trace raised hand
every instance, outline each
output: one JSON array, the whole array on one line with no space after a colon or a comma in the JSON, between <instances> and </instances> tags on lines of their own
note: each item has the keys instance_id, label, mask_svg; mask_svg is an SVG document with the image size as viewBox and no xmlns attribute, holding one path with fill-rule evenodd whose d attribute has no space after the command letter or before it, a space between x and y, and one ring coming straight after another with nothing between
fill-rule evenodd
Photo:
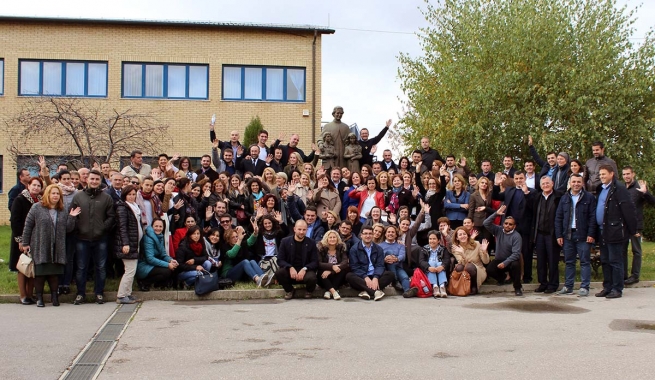
<instances>
[{"instance_id":1,"label":"raised hand","mask_svg":"<svg viewBox=\"0 0 655 380\"><path fill-rule=\"evenodd\" d=\"M280 211L275 211L274 215L275 219L279 222L277 223L282 223L282 215Z\"/></svg>"},{"instance_id":2,"label":"raised hand","mask_svg":"<svg viewBox=\"0 0 655 380\"><path fill-rule=\"evenodd\" d=\"M81 208L80 207L76 207L78 208L71 209L69 215L74 217L78 216L81 212Z\"/></svg>"},{"instance_id":3,"label":"raised hand","mask_svg":"<svg viewBox=\"0 0 655 380\"><path fill-rule=\"evenodd\" d=\"M174 153L171 159L171 161L175 161L180 160L178 159L182 156L178 153Z\"/></svg>"},{"instance_id":4,"label":"raised hand","mask_svg":"<svg viewBox=\"0 0 655 380\"><path fill-rule=\"evenodd\" d=\"M374 145L371 147L370 154L375 154L377 150L377 145Z\"/></svg>"},{"instance_id":5,"label":"raised hand","mask_svg":"<svg viewBox=\"0 0 655 380\"><path fill-rule=\"evenodd\" d=\"M240 156L243 154L244 150L243 146L241 145L240 144L237 148L237 155Z\"/></svg>"},{"instance_id":6,"label":"raised hand","mask_svg":"<svg viewBox=\"0 0 655 380\"><path fill-rule=\"evenodd\" d=\"M498 172L496 173L495 174L494 181L494 185L499 186L501 185L502 181L502 173Z\"/></svg>"},{"instance_id":7,"label":"raised hand","mask_svg":"<svg viewBox=\"0 0 655 380\"><path fill-rule=\"evenodd\" d=\"M647 189L647 182L643 180L639 180L638 182L639 186L638 191L645 194L648 190Z\"/></svg>"},{"instance_id":8,"label":"raised hand","mask_svg":"<svg viewBox=\"0 0 655 380\"><path fill-rule=\"evenodd\" d=\"M473 229L473 231L471 233L471 238L474 239L479 235L479 231L475 229Z\"/></svg>"},{"instance_id":9,"label":"raised hand","mask_svg":"<svg viewBox=\"0 0 655 380\"><path fill-rule=\"evenodd\" d=\"M273 155L271 154L269 154L266 158L266 160L265 158L266 163L270 164L271 163L273 159Z\"/></svg>"},{"instance_id":10,"label":"raised hand","mask_svg":"<svg viewBox=\"0 0 655 380\"><path fill-rule=\"evenodd\" d=\"M480 247L481 250L486 251L488 247L489 243L490 242L486 239L483 239L481 244Z\"/></svg>"},{"instance_id":11,"label":"raised hand","mask_svg":"<svg viewBox=\"0 0 655 380\"><path fill-rule=\"evenodd\" d=\"M209 220L213 217L214 213L212 207L208 207L206 210L205 220Z\"/></svg>"},{"instance_id":12,"label":"raised hand","mask_svg":"<svg viewBox=\"0 0 655 380\"><path fill-rule=\"evenodd\" d=\"M532 136L529 135L528 138L528 145L531 146L533 145L533 140Z\"/></svg>"},{"instance_id":13,"label":"raised hand","mask_svg":"<svg viewBox=\"0 0 655 380\"><path fill-rule=\"evenodd\" d=\"M183 199L179 199L174 205L174 208L179 210L181 208L184 206L184 201Z\"/></svg>"},{"instance_id":14,"label":"raised hand","mask_svg":"<svg viewBox=\"0 0 655 380\"><path fill-rule=\"evenodd\" d=\"M320 153L320 151L315 143L312 143L311 146L312 150L317 153Z\"/></svg>"},{"instance_id":15,"label":"raised hand","mask_svg":"<svg viewBox=\"0 0 655 380\"><path fill-rule=\"evenodd\" d=\"M45 168L47 165L44 156L39 156L38 161L38 163L41 169ZM95 166L99 164L95 163L94 164L94 168L95 170ZM99 165L98 168L99 170Z\"/></svg>"},{"instance_id":16,"label":"raised hand","mask_svg":"<svg viewBox=\"0 0 655 380\"><path fill-rule=\"evenodd\" d=\"M500 216L504 215L507 208L506 204L499 207L499 208L496 212L497 215Z\"/></svg>"},{"instance_id":17,"label":"raised hand","mask_svg":"<svg viewBox=\"0 0 655 380\"><path fill-rule=\"evenodd\" d=\"M256 220L251 220L251 224L253 229L254 234L257 235L258 235L259 230L258 223L257 224Z\"/></svg>"},{"instance_id":18,"label":"raised hand","mask_svg":"<svg viewBox=\"0 0 655 380\"><path fill-rule=\"evenodd\" d=\"M467 162L466 158L465 157L461 157L459 164L461 167L465 167Z\"/></svg>"},{"instance_id":19,"label":"raised hand","mask_svg":"<svg viewBox=\"0 0 655 380\"><path fill-rule=\"evenodd\" d=\"M395 213L389 213L388 216L388 222L393 225L395 225L397 220L397 217Z\"/></svg>"},{"instance_id":20,"label":"raised hand","mask_svg":"<svg viewBox=\"0 0 655 380\"><path fill-rule=\"evenodd\" d=\"M212 142L212 148L214 149L218 149L219 143L218 139L214 139Z\"/></svg>"},{"instance_id":21,"label":"raised hand","mask_svg":"<svg viewBox=\"0 0 655 380\"><path fill-rule=\"evenodd\" d=\"M440 176L446 176L448 173L446 167L446 165L445 164L440 167Z\"/></svg>"},{"instance_id":22,"label":"raised hand","mask_svg":"<svg viewBox=\"0 0 655 380\"><path fill-rule=\"evenodd\" d=\"M279 141L281 142L285 140L286 138L286 133L281 132L278 138Z\"/></svg>"},{"instance_id":23,"label":"raised hand","mask_svg":"<svg viewBox=\"0 0 655 380\"><path fill-rule=\"evenodd\" d=\"M388 121L387 119L386 126L386 127L390 127L392 123L392 121L390 118Z\"/></svg>"}]
</instances>

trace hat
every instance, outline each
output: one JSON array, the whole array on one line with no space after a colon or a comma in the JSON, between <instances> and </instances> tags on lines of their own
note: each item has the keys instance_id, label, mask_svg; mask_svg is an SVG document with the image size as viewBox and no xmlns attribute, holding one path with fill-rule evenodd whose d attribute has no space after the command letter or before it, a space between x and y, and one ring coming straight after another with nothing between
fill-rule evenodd
<instances>
[{"instance_id":1,"label":"hat","mask_svg":"<svg viewBox=\"0 0 655 380\"><path fill-rule=\"evenodd\" d=\"M560 156L561 156L565 158L567 163L570 161L570 158L568 153L564 152L561 152L557 155Z\"/></svg>"}]
</instances>

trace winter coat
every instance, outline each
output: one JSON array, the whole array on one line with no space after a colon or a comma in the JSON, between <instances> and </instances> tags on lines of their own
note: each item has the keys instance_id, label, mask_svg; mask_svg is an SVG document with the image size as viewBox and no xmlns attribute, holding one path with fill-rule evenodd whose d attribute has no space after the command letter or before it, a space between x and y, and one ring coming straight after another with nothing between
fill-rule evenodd
<instances>
[{"instance_id":1,"label":"winter coat","mask_svg":"<svg viewBox=\"0 0 655 380\"><path fill-rule=\"evenodd\" d=\"M637 221L635 207L625 186L614 178L610 184L604 208L604 215L603 222L601 227L602 237L605 243L613 244L626 242L629 238L637 233ZM596 188L597 197L601 192L602 188L602 184Z\"/></svg>"},{"instance_id":2,"label":"winter coat","mask_svg":"<svg viewBox=\"0 0 655 380\"><path fill-rule=\"evenodd\" d=\"M114 236L114 253L118 259L137 259L139 255L139 246L140 242L139 237L139 221L130 206L126 203L120 200L116 205L116 219L117 223L116 228L116 232ZM124 254L122 250L124 245L129 245L129 253Z\"/></svg>"},{"instance_id":3,"label":"winter coat","mask_svg":"<svg viewBox=\"0 0 655 380\"><path fill-rule=\"evenodd\" d=\"M324 271L328 271L332 272L332 268L333 264L328 263L328 247L323 245L319 242L317 246L318 270L320 274ZM341 243L336 246L336 253L335 255L338 263L336 265L340 267L341 271L349 271L349 259L346 244Z\"/></svg>"},{"instance_id":4,"label":"winter coat","mask_svg":"<svg viewBox=\"0 0 655 380\"><path fill-rule=\"evenodd\" d=\"M339 194L338 190L323 189L325 190L316 189L313 199L317 209L317 216L322 218L323 212L330 210L334 212L337 215L339 215L341 210L341 198Z\"/></svg>"},{"instance_id":5,"label":"winter coat","mask_svg":"<svg viewBox=\"0 0 655 380\"><path fill-rule=\"evenodd\" d=\"M176 259L179 264L178 268L181 271L191 271L196 270L197 265L202 265L206 260L207 262L209 256L204 243L201 239L200 243L202 246L202 250L200 255L196 255L194 251L191 248L188 243L188 239L184 239L180 244L176 253ZM190 265L185 263L191 259L195 261Z\"/></svg>"},{"instance_id":6,"label":"winter coat","mask_svg":"<svg viewBox=\"0 0 655 380\"><path fill-rule=\"evenodd\" d=\"M71 203L71 209L81 207L81 212L77 217L76 238L87 241L96 241L104 238L110 233L114 226L115 220L115 213L113 199L107 194L99 189L93 189L87 188L76 193Z\"/></svg>"},{"instance_id":7,"label":"winter coat","mask_svg":"<svg viewBox=\"0 0 655 380\"><path fill-rule=\"evenodd\" d=\"M637 231L640 232L644 229L643 222L644 217L643 214L643 208L645 204L655 204L655 197L648 191L645 193L640 192L638 189L640 189L640 185L634 180L627 188L629 194L634 205L635 205L637 226Z\"/></svg>"},{"instance_id":8,"label":"winter coat","mask_svg":"<svg viewBox=\"0 0 655 380\"><path fill-rule=\"evenodd\" d=\"M57 210L57 222L55 226L50 215L49 209L44 207L41 203L35 203L30 210L26 219L22 237L23 245L30 246L31 255L36 265L48 263L62 264L66 264L66 233L74 231L76 220L74 217L70 217L67 210Z\"/></svg>"},{"instance_id":9,"label":"winter coat","mask_svg":"<svg viewBox=\"0 0 655 380\"><path fill-rule=\"evenodd\" d=\"M573 216L573 205L571 193L567 191L561 198L555 216L555 237L576 241L586 241L587 237L591 237L595 238L597 226L596 219L596 199L592 194L584 190L581 190L580 197L575 207L576 229L575 235L572 233L571 224Z\"/></svg>"},{"instance_id":10,"label":"winter coat","mask_svg":"<svg viewBox=\"0 0 655 380\"><path fill-rule=\"evenodd\" d=\"M173 259L166 253L163 234L157 235L150 225L145 230L142 240L142 248L137 267L136 277L139 279L145 279L155 267L162 267L167 268L169 262Z\"/></svg>"},{"instance_id":11,"label":"winter coat","mask_svg":"<svg viewBox=\"0 0 655 380\"><path fill-rule=\"evenodd\" d=\"M29 194L24 188L16 197L13 201L11 207L10 223L11 225L11 237L10 254L9 271L17 271L16 266L17 263L21 254L17 240L20 240L23 234L26 218L33 204L33 200Z\"/></svg>"}]
</instances>

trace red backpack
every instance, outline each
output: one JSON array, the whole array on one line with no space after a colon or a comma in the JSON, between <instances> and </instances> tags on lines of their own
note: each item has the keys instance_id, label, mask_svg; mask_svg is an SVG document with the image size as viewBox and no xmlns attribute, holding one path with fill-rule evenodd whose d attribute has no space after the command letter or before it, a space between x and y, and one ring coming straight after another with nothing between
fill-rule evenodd
<instances>
[{"instance_id":1,"label":"red backpack","mask_svg":"<svg viewBox=\"0 0 655 380\"><path fill-rule=\"evenodd\" d=\"M410 283L410 287L414 287L418 288L418 292L417 297L422 298L432 297L433 295L432 291L432 287L428 278L424 272L420 268L416 268L414 272Z\"/></svg>"}]
</instances>

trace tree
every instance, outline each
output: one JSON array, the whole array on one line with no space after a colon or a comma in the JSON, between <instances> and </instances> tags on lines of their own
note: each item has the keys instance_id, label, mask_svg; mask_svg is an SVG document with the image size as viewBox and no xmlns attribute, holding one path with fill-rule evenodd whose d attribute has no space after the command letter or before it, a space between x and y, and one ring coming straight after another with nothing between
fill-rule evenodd
<instances>
[{"instance_id":1,"label":"tree","mask_svg":"<svg viewBox=\"0 0 655 380\"><path fill-rule=\"evenodd\" d=\"M259 132L264 129L259 116L257 116L252 118L250 122L247 126L244 132L244 142L243 144L246 149L253 144L258 144L258 138Z\"/></svg>"},{"instance_id":2,"label":"tree","mask_svg":"<svg viewBox=\"0 0 655 380\"><path fill-rule=\"evenodd\" d=\"M99 102L86 102L80 98L34 98L26 101L19 112L13 117L5 121L3 130L9 141L8 150L16 161L19 156L35 156L45 154L58 156L60 162L67 162L71 160L79 160L85 164L89 161L98 162L117 160L121 156L129 156L132 150L141 149L145 155L160 153L168 144L167 125L159 123L152 113L137 113L129 109L124 110L108 109Z\"/></svg>"},{"instance_id":3,"label":"tree","mask_svg":"<svg viewBox=\"0 0 655 380\"><path fill-rule=\"evenodd\" d=\"M616 7L616 0L442 0L438 7L427 3L424 14L430 25L418 33L424 55L415 59L404 53L399 56L401 87L408 98L404 105L407 111L400 122L406 142L416 142L423 136L429 136L437 148L445 153L462 154L479 161L485 157L498 163L506 152L518 158L529 156L526 135L535 136L535 147L540 151L567 151L574 157L587 158L591 156L591 142L598 140L605 142L608 154L621 165L629 163L643 170L653 171L654 135L655 99L652 86L655 82L655 47L651 30L638 47L631 42L636 11Z\"/></svg>"}]
</instances>

